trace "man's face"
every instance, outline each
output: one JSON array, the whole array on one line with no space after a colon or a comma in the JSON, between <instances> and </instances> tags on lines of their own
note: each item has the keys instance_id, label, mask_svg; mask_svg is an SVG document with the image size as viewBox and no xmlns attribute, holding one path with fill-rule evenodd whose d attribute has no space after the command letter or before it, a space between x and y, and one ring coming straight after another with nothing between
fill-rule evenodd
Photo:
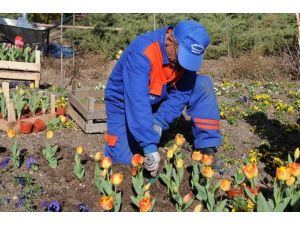
<instances>
[{"instance_id":1,"label":"man's face","mask_svg":"<svg viewBox=\"0 0 300 225\"><path fill-rule=\"evenodd\" d=\"M174 68L179 66L178 59L178 44L173 34L173 32L169 33L168 32L166 39L166 49L168 57L169 60L171 64Z\"/></svg>"}]
</instances>

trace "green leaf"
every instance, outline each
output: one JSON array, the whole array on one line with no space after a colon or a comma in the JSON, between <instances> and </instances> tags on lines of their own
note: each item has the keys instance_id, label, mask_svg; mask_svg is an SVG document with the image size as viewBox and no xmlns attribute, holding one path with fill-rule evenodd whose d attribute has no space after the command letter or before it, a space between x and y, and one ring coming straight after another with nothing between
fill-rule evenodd
<instances>
[{"instance_id":1,"label":"green leaf","mask_svg":"<svg viewBox=\"0 0 300 225\"><path fill-rule=\"evenodd\" d=\"M290 154L288 154L288 161L289 165L290 163L294 163L293 162L292 158Z\"/></svg>"},{"instance_id":2,"label":"green leaf","mask_svg":"<svg viewBox=\"0 0 300 225\"><path fill-rule=\"evenodd\" d=\"M119 212L120 210L122 200L121 197L121 192L117 192L119 193L116 193L115 198L115 205L114 210L115 212Z\"/></svg>"},{"instance_id":3,"label":"green leaf","mask_svg":"<svg viewBox=\"0 0 300 225\"><path fill-rule=\"evenodd\" d=\"M290 195L289 197L284 198L281 203L274 208L274 212L283 212L285 208L286 208L289 203L291 199Z\"/></svg>"},{"instance_id":4,"label":"green leaf","mask_svg":"<svg viewBox=\"0 0 300 225\"><path fill-rule=\"evenodd\" d=\"M245 192L252 202L255 203L256 202L256 198L254 194L250 192L250 191L246 186L245 191Z\"/></svg>"},{"instance_id":5,"label":"green leaf","mask_svg":"<svg viewBox=\"0 0 300 225\"><path fill-rule=\"evenodd\" d=\"M273 208L270 208L269 204L268 203L264 197L261 192L259 194L258 192L257 199L257 211L260 212L269 212L273 211Z\"/></svg>"},{"instance_id":6,"label":"green leaf","mask_svg":"<svg viewBox=\"0 0 300 225\"><path fill-rule=\"evenodd\" d=\"M55 159L51 160L49 162L50 167L54 169L57 167L57 160Z\"/></svg>"},{"instance_id":7,"label":"green leaf","mask_svg":"<svg viewBox=\"0 0 300 225\"><path fill-rule=\"evenodd\" d=\"M150 211L151 213L153 210L156 202L156 198L153 198L152 201L152 205Z\"/></svg>"},{"instance_id":8,"label":"green leaf","mask_svg":"<svg viewBox=\"0 0 300 225\"><path fill-rule=\"evenodd\" d=\"M214 210L216 212L221 212L225 211L225 207L227 203L227 199L224 200L218 204L216 206Z\"/></svg>"},{"instance_id":9,"label":"green leaf","mask_svg":"<svg viewBox=\"0 0 300 225\"><path fill-rule=\"evenodd\" d=\"M210 209L213 209L215 205L215 200L214 196L211 192L207 192L208 200L207 204L210 206Z\"/></svg>"},{"instance_id":10,"label":"green leaf","mask_svg":"<svg viewBox=\"0 0 300 225\"><path fill-rule=\"evenodd\" d=\"M183 211L186 211L191 205L192 204L194 199L192 199L188 201L183 208L182 212Z\"/></svg>"},{"instance_id":11,"label":"green leaf","mask_svg":"<svg viewBox=\"0 0 300 225\"><path fill-rule=\"evenodd\" d=\"M103 188L105 193L107 194L105 195L111 196L113 192L111 183L109 181L105 180L103 180L102 183Z\"/></svg>"},{"instance_id":12,"label":"green leaf","mask_svg":"<svg viewBox=\"0 0 300 225\"><path fill-rule=\"evenodd\" d=\"M293 209L294 212L299 212L300 210L300 191L298 191L292 196L291 201L291 205Z\"/></svg>"},{"instance_id":13,"label":"green leaf","mask_svg":"<svg viewBox=\"0 0 300 225\"><path fill-rule=\"evenodd\" d=\"M137 197L131 196L130 196L132 203L137 207L139 207L139 199L135 198Z\"/></svg>"}]
</instances>

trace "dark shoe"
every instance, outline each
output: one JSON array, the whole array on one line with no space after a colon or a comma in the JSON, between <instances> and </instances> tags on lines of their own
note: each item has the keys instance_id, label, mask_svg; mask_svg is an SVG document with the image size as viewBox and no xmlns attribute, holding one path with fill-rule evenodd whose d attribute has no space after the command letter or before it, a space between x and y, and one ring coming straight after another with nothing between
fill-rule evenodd
<instances>
[{"instance_id":1,"label":"dark shoe","mask_svg":"<svg viewBox=\"0 0 300 225\"><path fill-rule=\"evenodd\" d=\"M217 154L217 148L213 147L210 147L206 148L200 149L200 152L203 154L210 155L214 157L214 160L212 166L213 169L220 170L224 168L224 161L220 159L218 159L216 152Z\"/></svg>"}]
</instances>

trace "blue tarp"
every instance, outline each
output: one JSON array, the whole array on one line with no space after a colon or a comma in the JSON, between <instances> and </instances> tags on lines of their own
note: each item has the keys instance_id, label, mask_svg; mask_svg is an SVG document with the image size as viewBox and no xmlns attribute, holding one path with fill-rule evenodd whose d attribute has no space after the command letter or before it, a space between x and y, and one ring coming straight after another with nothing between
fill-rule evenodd
<instances>
[{"instance_id":1,"label":"blue tarp","mask_svg":"<svg viewBox=\"0 0 300 225\"><path fill-rule=\"evenodd\" d=\"M52 44L54 43L50 44L49 44L48 48L48 52L55 58L60 58L61 56L61 50L63 54L63 58L71 58L73 55L73 49L68 47L62 47L64 46L57 44Z\"/></svg>"}]
</instances>

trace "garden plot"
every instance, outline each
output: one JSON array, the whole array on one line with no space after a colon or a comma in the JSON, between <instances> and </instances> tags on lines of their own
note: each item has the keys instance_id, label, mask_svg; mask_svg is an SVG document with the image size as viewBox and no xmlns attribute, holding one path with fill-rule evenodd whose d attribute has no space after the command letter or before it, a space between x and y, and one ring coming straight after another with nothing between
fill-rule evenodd
<instances>
[{"instance_id":1,"label":"garden plot","mask_svg":"<svg viewBox=\"0 0 300 225\"><path fill-rule=\"evenodd\" d=\"M300 102L299 83L268 83L250 82L244 83L223 81L216 83L216 92L220 106L221 127L224 138L220 153L226 164L224 171L215 171L210 168L212 158L193 150L193 141L190 122L183 117L178 119L163 136L160 151L162 162L156 179L149 179L149 175L143 172L143 156L135 155L130 166L120 165L111 165L110 159L103 156L103 142L101 134L86 134L76 125L70 128L49 125L46 131L35 134L13 136L1 131L0 140L1 145L0 154L0 211L173 211L299 211L299 144L300 126L299 122ZM16 146L16 140L21 163L18 165ZM88 108L87 98L82 98L82 104Z\"/></svg>"}]
</instances>

